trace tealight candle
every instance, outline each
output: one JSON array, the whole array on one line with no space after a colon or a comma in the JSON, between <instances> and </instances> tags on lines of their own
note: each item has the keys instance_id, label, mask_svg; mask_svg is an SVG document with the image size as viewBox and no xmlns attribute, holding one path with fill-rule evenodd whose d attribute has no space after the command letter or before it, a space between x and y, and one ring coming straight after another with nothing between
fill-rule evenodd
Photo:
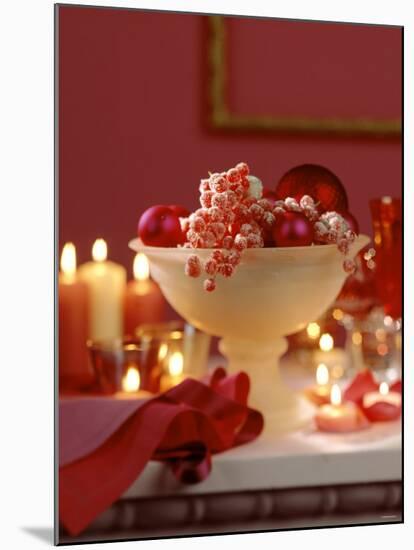
<instances>
[{"instance_id":1,"label":"tealight candle","mask_svg":"<svg viewBox=\"0 0 414 550\"><path fill-rule=\"evenodd\" d=\"M399 418L401 411L401 396L398 392L390 391L387 382L381 382L378 392L369 392L364 395L363 398L362 404L364 412L368 419L374 422L377 421L390 421Z\"/></svg>"},{"instance_id":2,"label":"tealight candle","mask_svg":"<svg viewBox=\"0 0 414 550\"><path fill-rule=\"evenodd\" d=\"M124 333L135 338L137 327L144 323L156 323L163 320L165 313L165 308L166 302L157 284L150 279L148 258L142 253L137 253L134 259L133 268L134 279L128 283L126 290L124 302Z\"/></svg>"},{"instance_id":3,"label":"tealight candle","mask_svg":"<svg viewBox=\"0 0 414 550\"><path fill-rule=\"evenodd\" d=\"M93 261L81 265L79 269L79 277L88 285L90 293L90 315L89 338L95 341L100 340L108 340L122 338L123 330L122 305L125 291L126 281L126 272L125 268L118 264L107 260L107 247L106 242L102 239L97 239L94 244L92 250L92 255Z\"/></svg>"},{"instance_id":4,"label":"tealight candle","mask_svg":"<svg viewBox=\"0 0 414 550\"><path fill-rule=\"evenodd\" d=\"M329 371L327 367L324 363L320 363L316 370L316 385L314 385L309 388L305 389L305 393L306 397L316 405L321 405L329 402L331 387L329 380Z\"/></svg>"},{"instance_id":5,"label":"tealight candle","mask_svg":"<svg viewBox=\"0 0 414 550\"><path fill-rule=\"evenodd\" d=\"M333 369L335 367L340 366L344 367L346 364L348 359L345 350L334 346L334 340L331 334L327 333L323 333L319 339L319 349L313 352L313 359L315 364L323 363L327 366L329 370Z\"/></svg>"},{"instance_id":6,"label":"tealight candle","mask_svg":"<svg viewBox=\"0 0 414 550\"><path fill-rule=\"evenodd\" d=\"M59 386L61 391L77 391L87 387L93 380L93 371L89 363L88 351L86 343L88 338L88 289L85 283L79 280L76 268L76 249L72 243L67 243L63 248L61 258L61 271L59 275L59 340L58 344L59 350Z\"/></svg>"},{"instance_id":7,"label":"tealight candle","mask_svg":"<svg viewBox=\"0 0 414 550\"><path fill-rule=\"evenodd\" d=\"M333 384L331 389L330 398L330 404L322 405L317 411L315 418L315 422L319 430L326 432L350 432L359 430L367 426L367 422L358 408L353 402L348 402L342 403L342 396L340 387L336 384Z\"/></svg>"},{"instance_id":8,"label":"tealight candle","mask_svg":"<svg viewBox=\"0 0 414 550\"><path fill-rule=\"evenodd\" d=\"M176 352L172 353L169 359L168 364L168 372L163 375L161 379L161 392L167 391L169 389L179 384L185 379L185 375L183 374L184 366L184 361L183 354L177 350Z\"/></svg>"},{"instance_id":9,"label":"tealight candle","mask_svg":"<svg viewBox=\"0 0 414 550\"><path fill-rule=\"evenodd\" d=\"M143 398L153 396L150 392L140 389L141 379L139 371L136 365L126 365L126 373L122 378L121 383L122 391L116 393L116 397L121 398L128 398L132 397L137 398Z\"/></svg>"}]
</instances>

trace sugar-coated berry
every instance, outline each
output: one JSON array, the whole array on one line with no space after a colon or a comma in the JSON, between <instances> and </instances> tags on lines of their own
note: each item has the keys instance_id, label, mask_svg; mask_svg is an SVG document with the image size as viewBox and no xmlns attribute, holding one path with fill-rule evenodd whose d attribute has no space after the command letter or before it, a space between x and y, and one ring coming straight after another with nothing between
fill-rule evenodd
<instances>
[{"instance_id":1,"label":"sugar-coated berry","mask_svg":"<svg viewBox=\"0 0 414 550\"><path fill-rule=\"evenodd\" d=\"M188 276L196 278L200 276L202 268L200 260L197 255L191 254L187 259L185 266L185 272Z\"/></svg>"},{"instance_id":2,"label":"sugar-coated berry","mask_svg":"<svg viewBox=\"0 0 414 550\"><path fill-rule=\"evenodd\" d=\"M217 193L222 193L227 190L229 185L227 180L225 177L219 176L219 177L212 180L210 184L212 190Z\"/></svg>"},{"instance_id":3,"label":"sugar-coated berry","mask_svg":"<svg viewBox=\"0 0 414 550\"><path fill-rule=\"evenodd\" d=\"M255 176L251 175L250 174L247 178L249 184L248 191L248 195L253 198L257 200L261 198L262 197L263 187L261 180Z\"/></svg>"},{"instance_id":4,"label":"sugar-coated berry","mask_svg":"<svg viewBox=\"0 0 414 550\"><path fill-rule=\"evenodd\" d=\"M247 242L248 248L259 248L263 247L263 240L261 236L257 234L253 233L252 233L247 236Z\"/></svg>"},{"instance_id":5,"label":"sugar-coated berry","mask_svg":"<svg viewBox=\"0 0 414 550\"><path fill-rule=\"evenodd\" d=\"M234 250L230 252L226 259L226 263L228 263L236 267L240 262L241 260L241 253L236 250Z\"/></svg>"},{"instance_id":6,"label":"sugar-coated berry","mask_svg":"<svg viewBox=\"0 0 414 550\"><path fill-rule=\"evenodd\" d=\"M269 200L265 198L262 198L258 200L257 203L264 211L269 211L270 213L273 209L273 203Z\"/></svg>"},{"instance_id":7,"label":"sugar-coated berry","mask_svg":"<svg viewBox=\"0 0 414 550\"><path fill-rule=\"evenodd\" d=\"M343 268L345 272L349 274L353 274L354 273L356 269L356 265L353 259L345 259L343 263Z\"/></svg>"},{"instance_id":8,"label":"sugar-coated berry","mask_svg":"<svg viewBox=\"0 0 414 550\"><path fill-rule=\"evenodd\" d=\"M222 263L224 260L224 255L222 251L220 250L214 250L211 255L211 258L215 260L218 263Z\"/></svg>"},{"instance_id":9,"label":"sugar-coated berry","mask_svg":"<svg viewBox=\"0 0 414 550\"><path fill-rule=\"evenodd\" d=\"M237 169L241 176L247 176L249 173L249 169L248 165L244 162L241 162L236 165L236 169Z\"/></svg>"},{"instance_id":10,"label":"sugar-coated berry","mask_svg":"<svg viewBox=\"0 0 414 550\"><path fill-rule=\"evenodd\" d=\"M222 241L222 247L227 250L229 250L232 248L233 244L233 240L232 236L228 235L224 237Z\"/></svg>"},{"instance_id":11,"label":"sugar-coated berry","mask_svg":"<svg viewBox=\"0 0 414 550\"><path fill-rule=\"evenodd\" d=\"M246 224L241 225L239 233L244 236L248 236L253 230L253 228L251 224L250 224L244 223Z\"/></svg>"},{"instance_id":12,"label":"sugar-coated berry","mask_svg":"<svg viewBox=\"0 0 414 550\"><path fill-rule=\"evenodd\" d=\"M224 263L219 266L219 273L226 278L228 278L232 276L234 272L234 267L232 264L228 263Z\"/></svg>"},{"instance_id":13,"label":"sugar-coated berry","mask_svg":"<svg viewBox=\"0 0 414 550\"><path fill-rule=\"evenodd\" d=\"M210 292L214 291L216 287L216 283L214 279L210 278L204 281L203 286L205 291Z\"/></svg>"},{"instance_id":14,"label":"sugar-coated berry","mask_svg":"<svg viewBox=\"0 0 414 550\"><path fill-rule=\"evenodd\" d=\"M194 231L199 233L205 230L206 226L206 223L202 217L201 217L196 216L198 217L196 217L190 221L190 229Z\"/></svg>"},{"instance_id":15,"label":"sugar-coated berry","mask_svg":"<svg viewBox=\"0 0 414 550\"><path fill-rule=\"evenodd\" d=\"M211 276L213 276L217 273L218 267L217 261L211 258L207 260L204 265L204 269L207 274Z\"/></svg>"},{"instance_id":16,"label":"sugar-coated berry","mask_svg":"<svg viewBox=\"0 0 414 550\"><path fill-rule=\"evenodd\" d=\"M209 179L201 179L200 182L199 189L200 193L211 190L210 186L210 182Z\"/></svg>"},{"instance_id":17,"label":"sugar-coated berry","mask_svg":"<svg viewBox=\"0 0 414 550\"><path fill-rule=\"evenodd\" d=\"M201 206L205 208L209 208L211 205L213 194L213 192L211 191L204 191L200 196L200 202Z\"/></svg>"},{"instance_id":18,"label":"sugar-coated berry","mask_svg":"<svg viewBox=\"0 0 414 550\"><path fill-rule=\"evenodd\" d=\"M223 219L223 210L217 207L212 206L214 207L209 208L208 213L209 213L209 217L212 222L221 222Z\"/></svg>"},{"instance_id":19,"label":"sugar-coated berry","mask_svg":"<svg viewBox=\"0 0 414 550\"><path fill-rule=\"evenodd\" d=\"M209 225L209 228L214 234L218 240L222 240L225 235L226 231L226 226L221 222L214 222Z\"/></svg>"},{"instance_id":20,"label":"sugar-coated berry","mask_svg":"<svg viewBox=\"0 0 414 550\"><path fill-rule=\"evenodd\" d=\"M205 248L213 248L215 245L216 241L216 237L212 231L207 230L201 234Z\"/></svg>"},{"instance_id":21,"label":"sugar-coated berry","mask_svg":"<svg viewBox=\"0 0 414 550\"><path fill-rule=\"evenodd\" d=\"M262 220L264 213L264 211L257 203L250 205L249 210L250 214L252 215L254 220L258 221Z\"/></svg>"},{"instance_id":22,"label":"sugar-coated berry","mask_svg":"<svg viewBox=\"0 0 414 550\"><path fill-rule=\"evenodd\" d=\"M247 248L247 238L239 234L238 233L235 237L234 242L234 246L236 250L241 251Z\"/></svg>"},{"instance_id":23,"label":"sugar-coated berry","mask_svg":"<svg viewBox=\"0 0 414 550\"><path fill-rule=\"evenodd\" d=\"M296 200L297 199L295 199L291 197L287 197L284 202L285 204L285 206L288 211L301 212L301 208Z\"/></svg>"},{"instance_id":24,"label":"sugar-coated berry","mask_svg":"<svg viewBox=\"0 0 414 550\"><path fill-rule=\"evenodd\" d=\"M226 174L227 176L227 178L230 183L234 183L238 182L241 178L240 172L236 169L238 168L232 168L228 170Z\"/></svg>"},{"instance_id":25,"label":"sugar-coated berry","mask_svg":"<svg viewBox=\"0 0 414 550\"><path fill-rule=\"evenodd\" d=\"M226 194L228 194L223 192L221 193L214 193L212 197L211 202L212 207L216 207L220 209L224 209L226 207L227 203L227 199Z\"/></svg>"}]
</instances>

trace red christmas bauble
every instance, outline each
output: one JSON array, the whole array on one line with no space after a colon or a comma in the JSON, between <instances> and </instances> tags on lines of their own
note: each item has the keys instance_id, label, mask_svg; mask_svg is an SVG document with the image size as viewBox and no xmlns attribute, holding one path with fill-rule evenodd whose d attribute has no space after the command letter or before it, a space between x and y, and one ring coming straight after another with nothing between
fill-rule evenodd
<instances>
[{"instance_id":1,"label":"red christmas bauble","mask_svg":"<svg viewBox=\"0 0 414 550\"><path fill-rule=\"evenodd\" d=\"M313 241L314 233L312 224L304 214L297 212L285 212L285 213L277 217L272 230L272 233L275 246L280 247L306 246L311 245Z\"/></svg>"},{"instance_id":2,"label":"red christmas bauble","mask_svg":"<svg viewBox=\"0 0 414 550\"><path fill-rule=\"evenodd\" d=\"M310 195L318 205L318 209L321 213L332 210L339 211L337 210L348 211L348 198L344 186L335 174L323 166L311 164L305 164L293 168L283 175L276 187L277 200L282 200L288 197L292 197L299 201L303 195Z\"/></svg>"},{"instance_id":3,"label":"red christmas bauble","mask_svg":"<svg viewBox=\"0 0 414 550\"><path fill-rule=\"evenodd\" d=\"M174 247L184 242L184 237L180 224L179 217L175 214L171 208L167 206L158 205L148 208L142 215L138 224L138 235L144 244L149 246L170 247Z\"/></svg>"},{"instance_id":4,"label":"red christmas bauble","mask_svg":"<svg viewBox=\"0 0 414 550\"><path fill-rule=\"evenodd\" d=\"M186 218L190 216L190 211L186 208L184 206L178 205L169 205L168 208L174 212L178 217L181 217Z\"/></svg>"},{"instance_id":5,"label":"red christmas bauble","mask_svg":"<svg viewBox=\"0 0 414 550\"><path fill-rule=\"evenodd\" d=\"M359 226L358 222L354 216L350 212L346 211L338 211L338 213L346 220L349 225L350 229L356 234L359 235Z\"/></svg>"}]
</instances>

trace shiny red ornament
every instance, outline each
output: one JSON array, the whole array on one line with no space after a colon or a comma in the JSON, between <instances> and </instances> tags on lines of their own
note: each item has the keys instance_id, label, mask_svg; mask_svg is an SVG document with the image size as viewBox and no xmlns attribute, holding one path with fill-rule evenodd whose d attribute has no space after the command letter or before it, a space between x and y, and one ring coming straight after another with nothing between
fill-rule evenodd
<instances>
[{"instance_id":1,"label":"shiny red ornament","mask_svg":"<svg viewBox=\"0 0 414 550\"><path fill-rule=\"evenodd\" d=\"M149 246L170 247L174 247L184 242L185 238L183 234L178 216L173 212L171 208L167 206L158 205L148 208L142 215L138 224L138 235L144 244Z\"/></svg>"},{"instance_id":2,"label":"shiny red ornament","mask_svg":"<svg viewBox=\"0 0 414 550\"><path fill-rule=\"evenodd\" d=\"M181 217L186 218L190 216L190 211L186 208L184 206L178 205L169 205L168 208L174 212L178 217Z\"/></svg>"},{"instance_id":3,"label":"shiny red ornament","mask_svg":"<svg viewBox=\"0 0 414 550\"><path fill-rule=\"evenodd\" d=\"M328 211L348 211L348 198L344 186L335 174L323 166L311 164L305 164L293 168L283 175L276 187L276 195L278 200L283 200L288 197L293 197L299 202L303 195L310 195L318 206L318 210L322 213Z\"/></svg>"},{"instance_id":4,"label":"shiny red ornament","mask_svg":"<svg viewBox=\"0 0 414 550\"><path fill-rule=\"evenodd\" d=\"M272 230L273 239L275 246L280 247L308 246L312 244L314 236L314 233L312 223L308 220L304 214L297 212L285 212L285 213L277 217Z\"/></svg>"}]
</instances>

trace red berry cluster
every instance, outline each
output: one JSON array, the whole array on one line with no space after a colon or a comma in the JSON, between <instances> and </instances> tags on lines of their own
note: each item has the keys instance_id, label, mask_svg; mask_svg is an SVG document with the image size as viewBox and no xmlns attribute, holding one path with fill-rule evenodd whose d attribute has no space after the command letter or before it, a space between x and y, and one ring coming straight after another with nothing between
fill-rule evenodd
<instances>
[{"instance_id":1,"label":"red berry cluster","mask_svg":"<svg viewBox=\"0 0 414 550\"><path fill-rule=\"evenodd\" d=\"M188 257L185 267L185 274L191 277L200 277L203 273L207 276L204 282L204 289L209 292L216 290L216 276L231 277L241 260L243 251L248 248L262 248L270 242L270 246L305 246L313 244L337 243L339 250L346 256L355 237L346 220L337 212L327 212L321 215L313 199L308 195L302 196L299 201L291 197L275 201L273 197L264 198L262 185L259 179L249 174L249 166L245 163L240 163L226 172L210 174L209 178L202 179L199 186L201 207L185 218L180 218L181 227L186 239L183 247L196 249L201 248L214 249L203 264L195 253ZM346 259L343 267L349 274L354 268L354 261Z\"/></svg>"}]
</instances>

